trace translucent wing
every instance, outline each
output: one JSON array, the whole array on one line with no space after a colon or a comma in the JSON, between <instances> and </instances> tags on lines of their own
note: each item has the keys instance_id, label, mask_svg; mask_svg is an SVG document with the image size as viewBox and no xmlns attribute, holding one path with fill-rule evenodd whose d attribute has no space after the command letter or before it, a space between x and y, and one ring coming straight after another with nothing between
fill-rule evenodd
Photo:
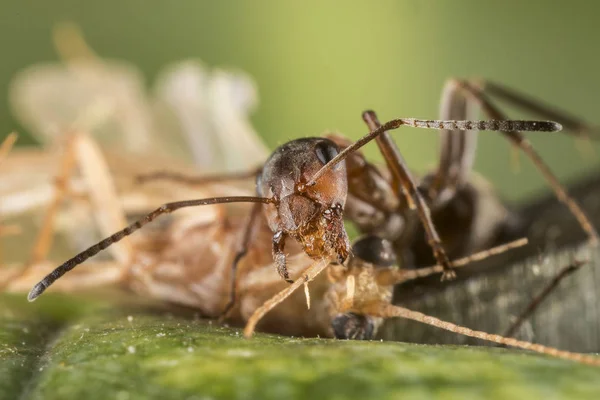
<instances>
[{"instance_id":1,"label":"translucent wing","mask_svg":"<svg viewBox=\"0 0 600 400\"><path fill-rule=\"evenodd\" d=\"M163 139L154 132L153 117L147 101L141 73L133 66L122 62L91 59L73 61L63 64L41 64L32 66L17 74L10 86L10 102L15 115L29 131L33 135L43 144L53 143L66 133L76 130L86 131L97 139L101 144L121 148L133 153L151 153L165 148Z\"/></svg>"},{"instance_id":2,"label":"translucent wing","mask_svg":"<svg viewBox=\"0 0 600 400\"><path fill-rule=\"evenodd\" d=\"M254 83L247 75L219 70L209 73L199 61L190 60L174 64L166 68L158 78L155 90L157 108L166 108L170 113L170 118L163 118L164 131L172 132L180 129L186 139L196 164L203 171L240 171L256 167L264 162L268 154L268 150L250 124L249 115L256 105L257 97Z\"/></svg>"}]
</instances>

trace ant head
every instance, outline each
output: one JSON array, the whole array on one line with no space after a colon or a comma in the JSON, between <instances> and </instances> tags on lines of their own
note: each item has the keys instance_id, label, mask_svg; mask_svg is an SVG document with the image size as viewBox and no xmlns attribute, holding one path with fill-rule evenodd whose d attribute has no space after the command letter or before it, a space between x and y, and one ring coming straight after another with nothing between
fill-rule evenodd
<instances>
[{"instance_id":1,"label":"ant head","mask_svg":"<svg viewBox=\"0 0 600 400\"><path fill-rule=\"evenodd\" d=\"M266 206L266 216L272 232L282 231L300 241L309 257L321 257L333 253L337 254L339 259L343 261L348 256L349 246L347 236L343 224L343 211L347 194L347 180L345 163L341 162L329 170L311 186L306 186L316 172L335 157L339 152L338 146L333 142L325 138L305 138L291 141L277 148L266 162L257 181L257 195L277 199L274 204Z\"/></svg>"}]
</instances>

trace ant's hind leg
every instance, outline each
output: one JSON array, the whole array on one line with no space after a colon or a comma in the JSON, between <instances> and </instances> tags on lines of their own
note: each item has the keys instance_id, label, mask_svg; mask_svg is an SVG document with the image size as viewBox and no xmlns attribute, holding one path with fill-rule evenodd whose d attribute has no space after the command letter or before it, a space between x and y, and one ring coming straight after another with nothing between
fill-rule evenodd
<instances>
[{"instance_id":1,"label":"ant's hind leg","mask_svg":"<svg viewBox=\"0 0 600 400\"><path fill-rule=\"evenodd\" d=\"M571 197L547 164L543 160L541 156L536 152L532 145L521 132L515 131L500 131L504 136L524 152L540 172L554 192L559 201L563 202L578 221L582 228L588 235L591 244L596 245L600 242L600 238L596 230L588 217L579 205L575 199ZM460 81L460 87L471 100L478 103L485 114L497 120L503 120L507 119L505 114L499 110L486 94L486 89L482 89L466 81ZM544 115L546 117L557 117L559 121L573 124L575 123L562 113L557 115L557 111L548 109L540 106L535 109L536 113ZM492 93L497 93L499 86L492 84ZM583 126L588 127L579 121L579 127ZM525 109L532 111L531 105ZM523 101L519 105L524 106Z\"/></svg>"},{"instance_id":2,"label":"ant's hind leg","mask_svg":"<svg viewBox=\"0 0 600 400\"><path fill-rule=\"evenodd\" d=\"M393 140L386 131L376 138L377 144L393 177L393 181L398 190L402 192L406 198L409 205L413 205L417 212L425 231L428 242L433 252L435 258L438 264L442 265L444 272L441 279L453 279L455 275L438 233L433 223L429 208L423 196L419 190L398 148ZM374 112L368 111L363 113L363 119L371 130L382 127Z\"/></svg>"}]
</instances>

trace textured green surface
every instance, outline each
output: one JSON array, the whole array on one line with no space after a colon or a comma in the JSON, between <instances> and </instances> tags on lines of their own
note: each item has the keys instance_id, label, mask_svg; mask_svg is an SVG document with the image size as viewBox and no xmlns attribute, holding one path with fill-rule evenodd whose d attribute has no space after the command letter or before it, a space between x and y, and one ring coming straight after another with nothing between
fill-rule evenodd
<instances>
[{"instance_id":1,"label":"textured green surface","mask_svg":"<svg viewBox=\"0 0 600 400\"><path fill-rule=\"evenodd\" d=\"M42 399L134 399L157 398L213 399L378 398L498 398L598 398L600 394L600 370L563 361L500 349L430 346L376 342L357 342L287 338L261 334L251 340L244 340L238 330L219 327L197 319L176 316L162 312L136 311L63 297L49 295L30 305L21 297L8 296L0 297L1 316L0 335L2 342L0 350L0 399L14 399L25 391L23 398Z\"/></svg>"}]
</instances>

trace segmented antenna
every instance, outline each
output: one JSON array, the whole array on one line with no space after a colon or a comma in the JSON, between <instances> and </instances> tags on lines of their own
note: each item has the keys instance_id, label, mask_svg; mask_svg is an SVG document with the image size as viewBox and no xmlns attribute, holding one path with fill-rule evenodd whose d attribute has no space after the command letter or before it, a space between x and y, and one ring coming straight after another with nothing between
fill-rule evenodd
<instances>
[{"instance_id":1,"label":"segmented antenna","mask_svg":"<svg viewBox=\"0 0 600 400\"><path fill-rule=\"evenodd\" d=\"M161 215L170 213L179 209L183 208L207 205L242 202L263 203L268 204L273 202L274 200L270 198L257 197L251 196L235 196L231 197L222 197L166 203L139 220L99 242L68 260L54 270L32 288L28 296L28 301L33 301L38 297L51 285L63 275L99 252L104 249L128 236Z\"/></svg>"},{"instance_id":2,"label":"segmented antenna","mask_svg":"<svg viewBox=\"0 0 600 400\"><path fill-rule=\"evenodd\" d=\"M343 160L352 152L360 148L384 132L396 129L402 126L409 126L417 128L422 128L456 130L502 131L517 131L556 132L562 130L562 126L558 123L551 121L498 120L477 121L463 120L423 120L411 118L403 118L388 121L380 127L370 132L346 148L314 174L310 181L304 187L313 186L320 177L328 170Z\"/></svg>"},{"instance_id":3,"label":"segmented antenna","mask_svg":"<svg viewBox=\"0 0 600 400\"><path fill-rule=\"evenodd\" d=\"M555 348L533 343L505 337L498 335L474 330L448 322L414 311L401 307L383 303L364 311L368 314L380 316L384 318L395 317L399 317L408 319L466 336L503 345L529 350L554 357L568 360L594 366L600 366L600 358L583 354L560 350Z\"/></svg>"}]
</instances>

